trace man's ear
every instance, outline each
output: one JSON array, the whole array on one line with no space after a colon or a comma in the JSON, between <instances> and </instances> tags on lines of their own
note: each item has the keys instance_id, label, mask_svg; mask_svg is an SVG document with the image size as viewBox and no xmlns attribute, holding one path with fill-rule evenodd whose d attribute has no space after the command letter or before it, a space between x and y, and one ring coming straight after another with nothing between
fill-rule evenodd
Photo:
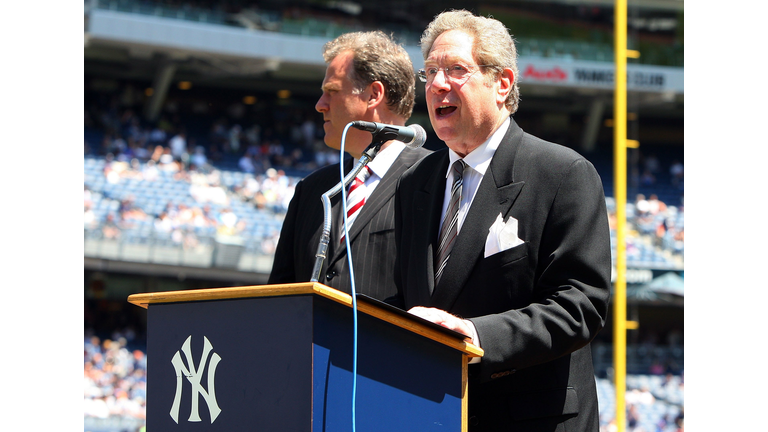
<instances>
[{"instance_id":1,"label":"man's ear","mask_svg":"<svg viewBox=\"0 0 768 432\"><path fill-rule=\"evenodd\" d=\"M379 81L375 81L368 86L367 94L368 98L368 108L374 108L385 102L386 97L384 85Z\"/></svg>"},{"instance_id":2,"label":"man's ear","mask_svg":"<svg viewBox=\"0 0 768 432\"><path fill-rule=\"evenodd\" d=\"M497 95L497 102L503 104L504 104L508 96L512 90L514 82L514 74L511 68L504 68L500 74L499 79L499 87Z\"/></svg>"}]
</instances>

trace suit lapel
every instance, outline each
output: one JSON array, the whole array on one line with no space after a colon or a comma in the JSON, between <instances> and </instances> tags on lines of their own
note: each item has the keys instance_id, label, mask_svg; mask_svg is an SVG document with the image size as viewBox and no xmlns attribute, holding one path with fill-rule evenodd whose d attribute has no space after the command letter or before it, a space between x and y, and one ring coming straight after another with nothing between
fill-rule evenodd
<instances>
[{"instance_id":1,"label":"suit lapel","mask_svg":"<svg viewBox=\"0 0 768 432\"><path fill-rule=\"evenodd\" d=\"M420 288L412 304L429 305L431 301L430 297L434 290L434 256L437 246L437 240L444 195L445 181L449 158L447 148L439 157L435 157L431 160L423 160L421 172L428 177L424 179L414 179L414 184L423 184L422 188L413 193L413 212L409 216L411 226L418 227L412 231L412 238L409 244L403 245L415 251L411 255L414 259L412 266L416 271L416 280L413 285ZM427 161L433 162L428 166Z\"/></svg>"},{"instance_id":2,"label":"suit lapel","mask_svg":"<svg viewBox=\"0 0 768 432\"><path fill-rule=\"evenodd\" d=\"M340 192L331 198L331 213L332 217L330 243L327 257L332 257L340 252L338 251L343 248L339 246L343 232L343 222L342 199L341 192ZM352 168L353 159L350 157L346 157L344 161L344 172L346 176ZM334 173L336 181L334 185L339 184L338 175L338 170ZM327 261L327 266L330 267L330 261Z\"/></svg>"},{"instance_id":3,"label":"suit lapel","mask_svg":"<svg viewBox=\"0 0 768 432\"><path fill-rule=\"evenodd\" d=\"M506 218L515 200L524 186L523 182L514 183L514 162L516 153L523 134L521 129L511 120L510 127L501 142L482 181L479 186L472 204L460 231L445 270L439 284L434 291L431 302L432 306L449 311L472 272L478 261L483 258L483 253L489 229L499 214Z\"/></svg>"},{"instance_id":4,"label":"suit lapel","mask_svg":"<svg viewBox=\"0 0 768 432\"><path fill-rule=\"evenodd\" d=\"M408 148L404 148L390 167L373 192L367 199L357 218L349 231L350 241L350 246L365 228L370 224L372 220L379 212L392 198L395 192L397 183L402 173L414 163L418 159ZM337 243L338 247L332 257L330 264L334 262L346 255L346 244L339 244L343 230L343 215L340 209L342 204L338 204L338 217L340 218ZM341 202L339 193L339 203Z\"/></svg>"},{"instance_id":5,"label":"suit lapel","mask_svg":"<svg viewBox=\"0 0 768 432\"><path fill-rule=\"evenodd\" d=\"M350 231L350 240L354 240L358 236L365 226L369 224L371 220L379 211L394 195L399 176L411 165L403 163L404 155L407 149L404 149L380 181L371 195L367 199Z\"/></svg>"}]
</instances>

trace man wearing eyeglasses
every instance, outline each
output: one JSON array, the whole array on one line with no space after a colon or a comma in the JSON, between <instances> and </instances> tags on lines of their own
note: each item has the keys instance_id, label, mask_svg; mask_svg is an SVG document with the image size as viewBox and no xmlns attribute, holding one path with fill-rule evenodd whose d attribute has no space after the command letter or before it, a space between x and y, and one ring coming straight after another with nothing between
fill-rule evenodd
<instances>
[{"instance_id":1,"label":"man wearing eyeglasses","mask_svg":"<svg viewBox=\"0 0 768 432\"><path fill-rule=\"evenodd\" d=\"M426 102L434 131L449 147L425 157L400 178L395 200L395 238L398 252L395 279L399 294L387 301L431 321L465 334L484 350L484 357L469 364L469 431L598 431L598 410L590 342L605 324L610 290L611 255L607 213L600 179L592 164L572 150L526 134L511 117L517 110L519 96L515 46L507 29L497 20L474 16L465 10L440 13L426 29L421 41L425 65L419 76L425 86Z\"/></svg>"}]
</instances>

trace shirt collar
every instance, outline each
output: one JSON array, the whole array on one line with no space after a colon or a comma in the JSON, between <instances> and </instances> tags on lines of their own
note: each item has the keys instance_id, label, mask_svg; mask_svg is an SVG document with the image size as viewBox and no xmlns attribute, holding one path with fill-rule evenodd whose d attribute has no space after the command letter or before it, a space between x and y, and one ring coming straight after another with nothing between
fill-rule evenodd
<instances>
[{"instance_id":1,"label":"shirt collar","mask_svg":"<svg viewBox=\"0 0 768 432\"><path fill-rule=\"evenodd\" d=\"M389 145L378 153L374 159L366 165L371 169L372 173L381 178L383 177L402 151L406 146L405 144L399 141L393 140ZM355 158L353 166L359 161Z\"/></svg>"},{"instance_id":2,"label":"shirt collar","mask_svg":"<svg viewBox=\"0 0 768 432\"><path fill-rule=\"evenodd\" d=\"M465 163L484 176L485 173L502 139L508 130L511 118L507 117L503 124L480 146L475 149L463 158ZM462 158L456 153L449 148L449 167L457 160ZM451 171L450 168L446 174L446 179Z\"/></svg>"}]
</instances>

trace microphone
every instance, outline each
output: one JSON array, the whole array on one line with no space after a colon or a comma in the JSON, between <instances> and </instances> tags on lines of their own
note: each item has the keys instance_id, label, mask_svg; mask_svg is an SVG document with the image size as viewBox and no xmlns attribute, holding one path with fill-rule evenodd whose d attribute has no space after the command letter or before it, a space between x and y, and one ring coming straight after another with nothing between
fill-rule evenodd
<instances>
[{"instance_id":1,"label":"microphone","mask_svg":"<svg viewBox=\"0 0 768 432\"><path fill-rule=\"evenodd\" d=\"M379 140L383 141L396 140L403 142L410 148L415 149L423 146L426 140L426 132L423 127L417 124L413 124L408 126L403 126L391 125L373 122L359 121L353 121L352 126L358 129L370 132L373 136L374 140Z\"/></svg>"}]
</instances>

